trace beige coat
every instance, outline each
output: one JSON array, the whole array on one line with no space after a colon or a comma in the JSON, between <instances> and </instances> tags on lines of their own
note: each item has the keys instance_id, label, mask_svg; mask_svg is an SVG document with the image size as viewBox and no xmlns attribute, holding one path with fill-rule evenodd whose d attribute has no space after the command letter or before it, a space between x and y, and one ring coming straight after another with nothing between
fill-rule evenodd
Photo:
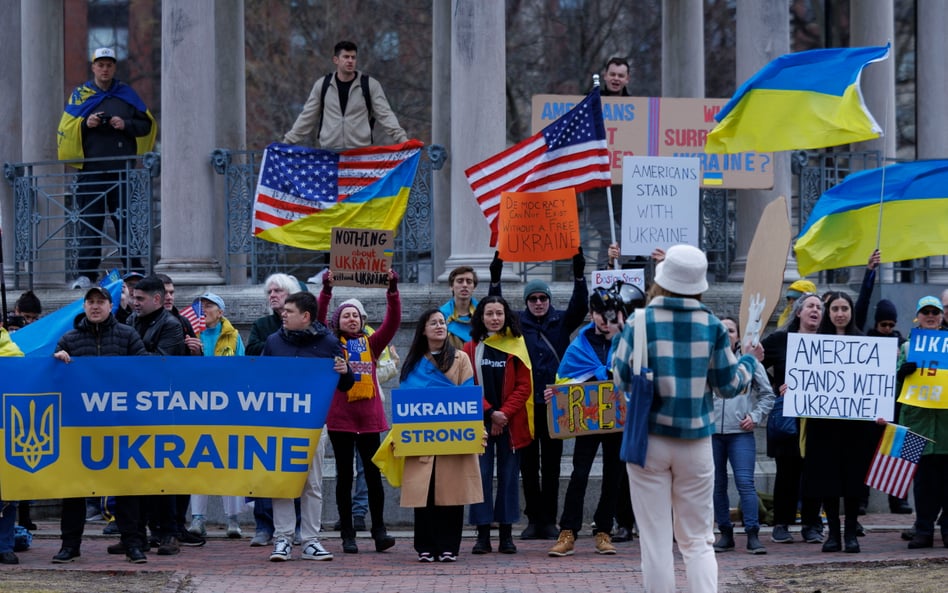
<instances>
[{"instance_id":1,"label":"beige coat","mask_svg":"<svg viewBox=\"0 0 948 593\"><path fill-rule=\"evenodd\" d=\"M402 485L400 506L405 507L426 507L432 472L436 466L434 485L434 502L436 506L456 506L483 502L483 495L478 458L476 454L406 457ZM454 362L446 375L454 384L461 384L473 375L469 359L462 351L457 350Z\"/></svg>"}]
</instances>

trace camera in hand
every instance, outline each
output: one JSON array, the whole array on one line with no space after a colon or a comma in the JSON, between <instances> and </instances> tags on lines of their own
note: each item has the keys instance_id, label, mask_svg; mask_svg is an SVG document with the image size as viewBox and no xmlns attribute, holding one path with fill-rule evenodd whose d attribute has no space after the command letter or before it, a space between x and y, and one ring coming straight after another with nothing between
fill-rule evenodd
<instances>
[{"instance_id":1,"label":"camera in hand","mask_svg":"<svg viewBox=\"0 0 948 593\"><path fill-rule=\"evenodd\" d=\"M101 123L109 123L111 119L113 116L105 112L100 112L96 114L99 119Z\"/></svg>"}]
</instances>

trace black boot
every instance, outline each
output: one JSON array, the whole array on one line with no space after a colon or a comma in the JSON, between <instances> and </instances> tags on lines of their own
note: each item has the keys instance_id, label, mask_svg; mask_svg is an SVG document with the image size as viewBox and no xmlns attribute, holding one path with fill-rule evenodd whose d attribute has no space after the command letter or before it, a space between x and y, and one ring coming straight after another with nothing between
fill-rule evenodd
<instances>
[{"instance_id":1,"label":"black boot","mask_svg":"<svg viewBox=\"0 0 948 593\"><path fill-rule=\"evenodd\" d=\"M37 525L32 522L30 514L30 503L27 501L21 501L18 505L18 524L29 531L37 531Z\"/></svg>"},{"instance_id":2,"label":"black boot","mask_svg":"<svg viewBox=\"0 0 948 593\"><path fill-rule=\"evenodd\" d=\"M908 503L907 498L898 498L889 494L888 500L890 512L896 514L910 514L913 512L912 508Z\"/></svg>"},{"instance_id":3,"label":"black boot","mask_svg":"<svg viewBox=\"0 0 948 593\"><path fill-rule=\"evenodd\" d=\"M359 550L356 541L356 533L354 529L350 528L341 530L341 535L343 552L349 554L357 554Z\"/></svg>"},{"instance_id":4,"label":"black boot","mask_svg":"<svg viewBox=\"0 0 948 593\"><path fill-rule=\"evenodd\" d=\"M472 554L486 554L492 552L492 546L490 540L490 526L489 525L477 525L477 538L472 550Z\"/></svg>"},{"instance_id":5,"label":"black boot","mask_svg":"<svg viewBox=\"0 0 948 593\"><path fill-rule=\"evenodd\" d=\"M822 546L822 552L838 552L842 549L841 540L841 527L839 517L831 518L827 518L828 529L826 538Z\"/></svg>"},{"instance_id":6,"label":"black boot","mask_svg":"<svg viewBox=\"0 0 948 593\"><path fill-rule=\"evenodd\" d=\"M512 524L501 524L499 527L499 541L498 552L506 554L513 554L517 552L517 548L513 541L512 532Z\"/></svg>"},{"instance_id":7,"label":"black boot","mask_svg":"<svg viewBox=\"0 0 948 593\"><path fill-rule=\"evenodd\" d=\"M377 552L382 552L393 547L395 544L395 540L392 536L388 535L384 525L380 527L373 526L371 533L375 544L375 548Z\"/></svg>"},{"instance_id":8,"label":"black boot","mask_svg":"<svg viewBox=\"0 0 948 593\"><path fill-rule=\"evenodd\" d=\"M747 536L747 542L746 546L748 553L757 555L758 554L767 554L766 549L760 541L758 536L759 530L758 526L744 529Z\"/></svg>"},{"instance_id":9,"label":"black boot","mask_svg":"<svg viewBox=\"0 0 948 593\"><path fill-rule=\"evenodd\" d=\"M731 551L735 548L735 542L733 536L733 526L724 527L720 525L720 535L717 541L714 541L713 548L716 553Z\"/></svg>"},{"instance_id":10,"label":"black boot","mask_svg":"<svg viewBox=\"0 0 948 593\"><path fill-rule=\"evenodd\" d=\"M857 536L858 534L858 523L854 518L853 520L847 519L846 521L844 533L843 548L846 553L860 553L860 547Z\"/></svg>"}]
</instances>

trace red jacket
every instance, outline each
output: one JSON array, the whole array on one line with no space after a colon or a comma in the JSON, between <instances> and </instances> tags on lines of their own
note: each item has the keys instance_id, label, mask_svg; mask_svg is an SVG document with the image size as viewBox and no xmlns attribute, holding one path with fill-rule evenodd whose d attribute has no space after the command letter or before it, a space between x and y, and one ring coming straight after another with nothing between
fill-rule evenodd
<instances>
[{"instance_id":1,"label":"red jacket","mask_svg":"<svg viewBox=\"0 0 948 593\"><path fill-rule=\"evenodd\" d=\"M501 396L501 405L499 410L507 416L512 449L523 448L531 443L533 439L530 428L530 421L529 412L525 404L532 395L531 390L531 370L518 358L512 355L508 355L504 375L504 387ZM476 343L471 341L464 344L463 349L470 359L475 373L474 380L478 384L478 371L475 358ZM489 415L492 409L490 403L484 398L485 416Z\"/></svg>"}]
</instances>

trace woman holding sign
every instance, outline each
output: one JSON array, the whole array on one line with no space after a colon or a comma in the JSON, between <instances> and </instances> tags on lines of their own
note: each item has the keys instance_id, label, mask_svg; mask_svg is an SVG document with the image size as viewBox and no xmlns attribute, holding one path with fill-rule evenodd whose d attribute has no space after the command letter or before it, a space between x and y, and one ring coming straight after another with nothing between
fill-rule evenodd
<instances>
[{"instance_id":1,"label":"woman holding sign","mask_svg":"<svg viewBox=\"0 0 948 593\"><path fill-rule=\"evenodd\" d=\"M457 454L428 456L406 457L402 482L401 507L414 507L414 544L420 562L455 562L459 553L463 526L463 505L483 502L478 454ZM463 352L454 348L448 339L447 322L439 309L428 309L419 318L412 343L403 365L400 377L400 388L439 388L473 384L473 371L470 360Z\"/></svg>"},{"instance_id":2,"label":"woman holding sign","mask_svg":"<svg viewBox=\"0 0 948 593\"><path fill-rule=\"evenodd\" d=\"M767 456L774 458L776 469L773 488L774 506L774 526L770 540L776 543L792 543L794 539L789 530L789 526L795 524L798 500L800 501L801 535L806 543L823 543L819 498L800 496L800 481L803 463L800 449L799 422L794 420L792 432L777 432L768 425L767 442ZM762 364L765 369L771 369L772 385L777 396L771 416L781 413L783 406L783 394L786 390L786 364L788 333L817 334L823 315L823 302L816 293L803 293L795 300L789 316L790 321L786 327L772 333L761 342L765 352Z\"/></svg>"},{"instance_id":3,"label":"woman holding sign","mask_svg":"<svg viewBox=\"0 0 948 593\"><path fill-rule=\"evenodd\" d=\"M822 547L822 552L838 552L857 553L861 550L857 539L859 506L866 492L865 480L880 433L874 421L811 417L802 421L805 445L802 478L803 496L821 499L827 521L827 535ZM854 323L852 298L844 292L832 291L824 295L824 315L818 330L821 334L857 336L863 335ZM840 497L844 498L845 528L841 538Z\"/></svg>"},{"instance_id":4,"label":"woman holding sign","mask_svg":"<svg viewBox=\"0 0 948 593\"><path fill-rule=\"evenodd\" d=\"M484 501L470 506L470 523L477 525L477 540L471 552L475 554L485 554L492 551L490 539L490 523L496 521L499 525L499 552L514 554L517 550L512 538L512 524L519 520L519 459L518 450L528 445L533 439L532 365L517 320L506 301L501 296L488 296L477 305L472 320L471 340L462 348L472 362L476 384L483 386L485 423L490 435L485 453L479 458ZM497 463L497 497L492 496L495 458Z\"/></svg>"},{"instance_id":5,"label":"woman holding sign","mask_svg":"<svg viewBox=\"0 0 948 593\"><path fill-rule=\"evenodd\" d=\"M396 540L388 534L384 521L384 492L379 469L371 460L380 445L380 433L389 430L376 376L378 357L389 344L400 326L401 306L397 285L399 276L390 269L386 312L382 323L374 333L366 335L364 318L355 303L348 301L335 308L329 323L341 342L345 357L355 376L355 384L348 392L336 391L330 404L326 424L336 460L337 475L336 501L340 519L343 553L358 553L352 514L353 456L356 449L362 459L369 495L369 509L372 520L371 532L377 552L382 552L394 546ZM319 301L319 316L324 317L332 294L333 276L331 271L326 273Z\"/></svg>"}]
</instances>

